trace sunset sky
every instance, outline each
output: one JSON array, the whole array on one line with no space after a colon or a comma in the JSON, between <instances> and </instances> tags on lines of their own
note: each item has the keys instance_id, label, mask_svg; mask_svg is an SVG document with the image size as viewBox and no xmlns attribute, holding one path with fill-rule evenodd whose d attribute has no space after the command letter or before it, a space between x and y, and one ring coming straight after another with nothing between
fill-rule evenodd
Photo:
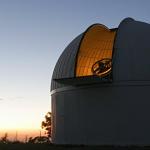
<instances>
[{"instance_id":1,"label":"sunset sky","mask_svg":"<svg viewBox=\"0 0 150 150\"><path fill-rule=\"evenodd\" d=\"M101 23L111 28L117 27L122 19L126 17L130 17L145 22L150 23L150 0L0 0L0 75L0 137L6 132L11 134L17 131L21 136L29 135L33 135L33 133L39 134L40 126L46 112L51 110L50 86L50 82L53 69L58 57L71 40L85 30L89 26L94 23Z\"/></svg>"}]
</instances>

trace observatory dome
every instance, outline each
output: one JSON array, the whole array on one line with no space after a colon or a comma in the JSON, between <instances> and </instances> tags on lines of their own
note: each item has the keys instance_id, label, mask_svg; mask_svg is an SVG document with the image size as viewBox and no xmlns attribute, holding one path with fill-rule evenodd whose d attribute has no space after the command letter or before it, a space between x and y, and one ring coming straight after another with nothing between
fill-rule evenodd
<instances>
[{"instance_id":1,"label":"observatory dome","mask_svg":"<svg viewBox=\"0 0 150 150\"><path fill-rule=\"evenodd\" d=\"M149 137L150 139L150 132L149 128L150 124L150 118L147 116L150 112L149 106L150 104L149 97L150 83L150 68L149 70L150 62L150 44L149 40L150 30L150 24L138 21L131 18L125 18L117 28L110 29L101 24L92 24L87 30L76 37L65 49L58 60L54 69L51 84L52 110L52 142L58 144L65 144L106 145L104 144L112 145L116 144L117 145L150 144Z\"/></svg>"}]
</instances>

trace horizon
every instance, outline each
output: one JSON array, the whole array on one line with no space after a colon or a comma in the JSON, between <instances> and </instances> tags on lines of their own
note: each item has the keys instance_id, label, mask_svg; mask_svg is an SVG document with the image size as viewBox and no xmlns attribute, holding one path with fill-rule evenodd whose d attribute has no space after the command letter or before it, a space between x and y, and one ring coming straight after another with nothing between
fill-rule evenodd
<instances>
[{"instance_id":1,"label":"horizon","mask_svg":"<svg viewBox=\"0 0 150 150\"><path fill-rule=\"evenodd\" d=\"M0 0L0 17L1 21L0 26L1 39L0 52L1 52L0 59L1 74L0 79L0 136L7 132L11 135L12 139L15 135L16 130L19 135L19 139L23 139L25 132L28 136L39 135L40 129L44 135L44 132L40 126L47 112L51 110L51 105L50 88L52 73L56 63L59 57L67 45L76 37L87 29L91 24L98 23L104 24L109 28L117 28L120 23L124 18L129 17L144 22L150 23L150 1L134 0L132 1L128 0L124 1L114 0L92 0L94 1L86 0L81 1L79 0L74 1L72 0L63 0L61 3L57 0L25 0L14 0L13 2L9 0Z\"/></svg>"},{"instance_id":2,"label":"horizon","mask_svg":"<svg viewBox=\"0 0 150 150\"><path fill-rule=\"evenodd\" d=\"M35 137L46 136L45 131L41 129L31 129L21 130L17 129L19 130L5 130L1 131L0 136L0 138L4 137L5 134L7 134L8 138L8 140L12 141L16 141L27 142L25 141L31 137L33 138Z\"/></svg>"}]
</instances>

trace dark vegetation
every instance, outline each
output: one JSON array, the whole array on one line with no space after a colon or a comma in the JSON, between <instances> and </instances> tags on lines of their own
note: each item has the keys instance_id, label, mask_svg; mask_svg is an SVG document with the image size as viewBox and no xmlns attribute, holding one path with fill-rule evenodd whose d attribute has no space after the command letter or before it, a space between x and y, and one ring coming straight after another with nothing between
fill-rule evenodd
<instances>
[{"instance_id":1,"label":"dark vegetation","mask_svg":"<svg viewBox=\"0 0 150 150\"><path fill-rule=\"evenodd\" d=\"M38 136L34 138L30 138L26 141L24 143L16 140L17 141L10 141L8 138L8 134L6 133L0 140L0 150L150 150L150 146L117 146L108 146L104 145L99 146L95 146L75 145L57 145L53 144L50 142L48 137L44 136Z\"/></svg>"},{"instance_id":2,"label":"dark vegetation","mask_svg":"<svg viewBox=\"0 0 150 150\"><path fill-rule=\"evenodd\" d=\"M47 112L46 116L45 114L45 119L46 120L42 121L41 126L41 128L45 130L46 132L47 137L50 139L51 139L51 128L52 122L51 124L52 118L52 113L51 112Z\"/></svg>"},{"instance_id":3,"label":"dark vegetation","mask_svg":"<svg viewBox=\"0 0 150 150\"><path fill-rule=\"evenodd\" d=\"M11 144L40 144L44 143L47 144L51 144L51 143L48 137L46 136L39 136L32 138L34 137L31 137L25 141L23 142L24 141L15 140L13 141L8 139L8 135L6 132L5 134L2 138L1 136L0 143L1 145L6 144L4 145Z\"/></svg>"},{"instance_id":4,"label":"dark vegetation","mask_svg":"<svg viewBox=\"0 0 150 150\"><path fill-rule=\"evenodd\" d=\"M34 138L30 137L27 141L23 142L15 140L16 141L11 141L8 139L8 135L6 132L3 137L0 140L0 150L150 150L150 146L112 146L114 145L107 146L109 145L94 146L76 145L56 145L51 143L49 139L49 137L43 136L38 136Z\"/></svg>"}]
</instances>

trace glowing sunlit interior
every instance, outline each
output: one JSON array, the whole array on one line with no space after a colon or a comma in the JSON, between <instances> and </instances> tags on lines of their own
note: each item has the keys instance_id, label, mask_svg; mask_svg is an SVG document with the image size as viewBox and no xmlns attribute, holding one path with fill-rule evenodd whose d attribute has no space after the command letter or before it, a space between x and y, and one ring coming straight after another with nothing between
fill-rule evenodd
<instances>
[{"instance_id":1,"label":"glowing sunlit interior","mask_svg":"<svg viewBox=\"0 0 150 150\"><path fill-rule=\"evenodd\" d=\"M106 58L107 59L111 59L112 57L112 53L114 40L115 34L117 32L109 30L108 28L102 25L98 24L97 24L95 25L94 25L87 30L81 44L78 54L77 60L76 75L77 77L84 76L89 76L93 75L92 71L92 67L94 63L98 61Z\"/></svg>"}]
</instances>

